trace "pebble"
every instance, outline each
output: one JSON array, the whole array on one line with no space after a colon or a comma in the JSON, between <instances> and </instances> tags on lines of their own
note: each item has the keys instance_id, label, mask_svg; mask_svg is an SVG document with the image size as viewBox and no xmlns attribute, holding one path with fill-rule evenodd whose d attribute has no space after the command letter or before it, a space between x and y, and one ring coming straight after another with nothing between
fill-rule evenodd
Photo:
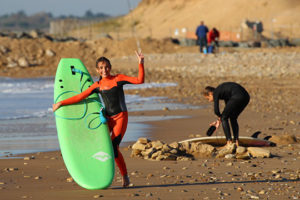
<instances>
[{"instance_id":1,"label":"pebble","mask_svg":"<svg viewBox=\"0 0 300 200\"><path fill-rule=\"evenodd\" d=\"M147 192L146 197L150 197L154 195L152 193L148 193Z\"/></svg>"},{"instance_id":2,"label":"pebble","mask_svg":"<svg viewBox=\"0 0 300 200\"><path fill-rule=\"evenodd\" d=\"M70 177L65 180L68 182L74 182L73 178L71 177Z\"/></svg>"},{"instance_id":3,"label":"pebble","mask_svg":"<svg viewBox=\"0 0 300 200\"><path fill-rule=\"evenodd\" d=\"M258 194L262 195L266 193L266 191L264 190L262 190L258 192L260 193Z\"/></svg>"},{"instance_id":4,"label":"pebble","mask_svg":"<svg viewBox=\"0 0 300 200\"><path fill-rule=\"evenodd\" d=\"M98 195L94 195L93 198L100 198L105 196L101 195L97 194Z\"/></svg>"}]
</instances>

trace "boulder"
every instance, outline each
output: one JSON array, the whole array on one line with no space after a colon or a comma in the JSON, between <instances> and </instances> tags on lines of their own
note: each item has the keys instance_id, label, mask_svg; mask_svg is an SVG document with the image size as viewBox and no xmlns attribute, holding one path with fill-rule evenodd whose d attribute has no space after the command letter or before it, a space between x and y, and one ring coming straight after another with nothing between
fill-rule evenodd
<instances>
[{"instance_id":1,"label":"boulder","mask_svg":"<svg viewBox=\"0 0 300 200\"><path fill-rule=\"evenodd\" d=\"M56 54L53 50L49 49L47 49L46 52L45 52L48 57L52 57L56 55Z\"/></svg>"},{"instance_id":2,"label":"boulder","mask_svg":"<svg viewBox=\"0 0 300 200\"><path fill-rule=\"evenodd\" d=\"M254 157L259 157L266 158L264 157L268 158L271 157L271 154L269 150L257 147L248 147L248 151L251 156Z\"/></svg>"},{"instance_id":3,"label":"boulder","mask_svg":"<svg viewBox=\"0 0 300 200\"><path fill-rule=\"evenodd\" d=\"M196 157L212 157L212 156L215 151L215 147L214 147L211 145L207 144L203 144L199 142L200 143L193 143L191 144L190 153L194 155Z\"/></svg>"},{"instance_id":4,"label":"boulder","mask_svg":"<svg viewBox=\"0 0 300 200\"><path fill-rule=\"evenodd\" d=\"M238 146L236 150L237 155L238 154L242 154L246 152L247 150L247 148L242 146Z\"/></svg>"},{"instance_id":5,"label":"boulder","mask_svg":"<svg viewBox=\"0 0 300 200\"><path fill-rule=\"evenodd\" d=\"M143 151L146 149L146 145L136 142L137 143L133 144L132 149Z\"/></svg>"},{"instance_id":6,"label":"boulder","mask_svg":"<svg viewBox=\"0 0 300 200\"><path fill-rule=\"evenodd\" d=\"M236 145L233 143L234 144L227 145L222 148L220 149L222 150L219 150L216 156L217 158L221 158L226 157L224 156L228 154L232 154L234 153L236 149Z\"/></svg>"},{"instance_id":7,"label":"boulder","mask_svg":"<svg viewBox=\"0 0 300 200\"><path fill-rule=\"evenodd\" d=\"M22 57L18 59L18 65L21 67L29 67L30 65L28 61L25 57Z\"/></svg>"},{"instance_id":8,"label":"boulder","mask_svg":"<svg viewBox=\"0 0 300 200\"><path fill-rule=\"evenodd\" d=\"M158 140L159 141L153 141L151 142L152 146L153 147L157 149L162 149L164 144L164 143Z\"/></svg>"},{"instance_id":9,"label":"boulder","mask_svg":"<svg viewBox=\"0 0 300 200\"><path fill-rule=\"evenodd\" d=\"M140 138L136 141L141 144L146 144L152 141L148 140L150 139L144 138Z\"/></svg>"},{"instance_id":10,"label":"boulder","mask_svg":"<svg viewBox=\"0 0 300 200\"><path fill-rule=\"evenodd\" d=\"M278 145L284 145L297 143L297 139L295 135L285 135L277 136L275 135L273 136L268 140L275 143Z\"/></svg>"}]
</instances>

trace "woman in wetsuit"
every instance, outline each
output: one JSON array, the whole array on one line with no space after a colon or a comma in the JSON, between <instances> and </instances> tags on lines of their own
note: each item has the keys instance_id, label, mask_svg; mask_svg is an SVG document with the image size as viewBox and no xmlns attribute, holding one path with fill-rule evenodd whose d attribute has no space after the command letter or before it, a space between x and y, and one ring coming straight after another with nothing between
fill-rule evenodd
<instances>
[{"instance_id":1,"label":"woman in wetsuit","mask_svg":"<svg viewBox=\"0 0 300 200\"><path fill-rule=\"evenodd\" d=\"M204 97L210 102L214 102L214 113L218 116L218 120L210 125L215 125L217 129L221 122L227 142L227 145L232 144L232 139L228 119L230 122L233 134L233 143L234 141L238 147L239 143L239 127L237 119L240 114L249 103L250 97L247 91L240 85L236 83L232 82L226 82L221 84L216 88L209 86L206 87L203 93ZM219 100L225 100L225 107L221 115L219 108Z\"/></svg>"},{"instance_id":2,"label":"woman in wetsuit","mask_svg":"<svg viewBox=\"0 0 300 200\"><path fill-rule=\"evenodd\" d=\"M80 94L74 96L65 100L59 102L53 105L53 112L61 106L77 103L86 98L90 95L94 93L100 93L101 96L104 102L106 114L108 119L108 123L109 129L111 133L111 138L114 150L115 160L118 167L123 178L123 187L127 187L130 183L125 162L123 157L119 149L119 146L124 135L126 131L128 122L128 115L123 88L123 85L128 84L139 84L144 83L144 57L142 53L135 52L137 56L139 63L139 72L138 77L130 77L122 74L112 75L110 74L111 70L111 63L107 58L103 57L98 58L96 62L96 69L101 78L87 89Z\"/></svg>"}]
</instances>

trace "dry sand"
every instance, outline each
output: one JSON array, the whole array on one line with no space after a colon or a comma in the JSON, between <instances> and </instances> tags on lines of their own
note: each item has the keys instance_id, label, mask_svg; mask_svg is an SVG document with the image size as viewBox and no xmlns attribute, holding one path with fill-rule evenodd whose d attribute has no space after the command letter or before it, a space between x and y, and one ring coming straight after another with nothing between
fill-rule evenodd
<instances>
[{"instance_id":1,"label":"dry sand","mask_svg":"<svg viewBox=\"0 0 300 200\"><path fill-rule=\"evenodd\" d=\"M19 159L0 159L0 189L1 199L92 199L96 198L105 199L300 199L299 181L300 169L300 143L283 143L279 142L278 147L267 147L274 156L270 158L255 158L248 160L243 160L215 158L199 159L192 161L164 161L156 162L130 157L131 150L127 148L128 144L123 144L122 151L128 166L129 174L133 187L122 189L118 169L115 179L111 187L105 190L90 191L79 187L76 183L67 181L70 176L65 167L60 152L51 152L25 155L34 158L29 160ZM203 136L210 122L215 119L211 105L204 101L200 93L201 89L208 84L215 86L224 81L236 81L245 86L251 95L251 102L239 119L240 127L240 135L247 136L258 130L262 131L261 137L272 135L279 137L283 135L294 136L300 138L299 128L300 124L298 95L300 91L299 66L300 57L299 48L277 49L234 50L224 49L215 55L199 55L196 48L192 47L189 53L164 53L146 53L146 82L176 82L179 86L167 88L145 89L129 92L146 96L167 96L179 102L208 106L204 109L188 110L164 110L148 112L130 112L130 115L165 115L185 115L191 118L177 119L153 122L147 122L153 126L148 137L153 140L160 140L169 143L186 139L191 135L199 134ZM45 76L50 76L54 75L57 57L53 57L53 65L27 68L8 68L1 66L1 75L22 77L22 72L26 71L26 77ZM136 57L130 56L111 56L114 73L120 72L130 75L136 75L137 70ZM216 134L223 135L222 131L218 130ZM90 63L94 61L84 56Z\"/></svg>"}]
</instances>

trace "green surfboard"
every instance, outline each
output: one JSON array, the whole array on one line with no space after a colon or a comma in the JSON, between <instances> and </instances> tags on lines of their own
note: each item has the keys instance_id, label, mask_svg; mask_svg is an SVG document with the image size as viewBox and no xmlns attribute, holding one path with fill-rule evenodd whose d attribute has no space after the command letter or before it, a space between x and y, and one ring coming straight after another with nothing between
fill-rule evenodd
<instances>
[{"instance_id":1,"label":"green surfboard","mask_svg":"<svg viewBox=\"0 0 300 200\"><path fill-rule=\"evenodd\" d=\"M82 187L88 189L102 189L110 186L114 176L114 154L107 124L102 122L99 114L103 107L97 94L93 94L84 100L76 104L63 106L56 110L55 114L57 131L60 147L64 162L72 178ZM88 88L93 82L92 78L86 68L80 60L75 58L65 58L61 59L56 72L54 87L54 101L58 102L80 93Z\"/></svg>"}]
</instances>

